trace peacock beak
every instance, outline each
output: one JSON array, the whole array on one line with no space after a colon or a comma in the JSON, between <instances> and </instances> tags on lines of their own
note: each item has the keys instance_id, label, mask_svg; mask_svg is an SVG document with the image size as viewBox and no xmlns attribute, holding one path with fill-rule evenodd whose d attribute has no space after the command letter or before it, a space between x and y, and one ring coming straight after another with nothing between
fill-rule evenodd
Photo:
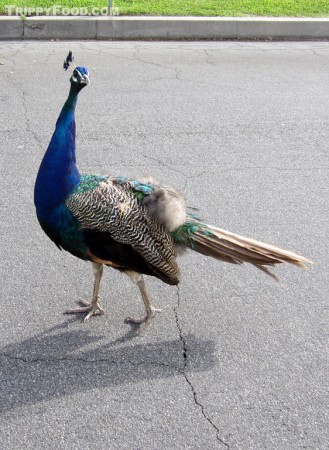
<instances>
[{"instance_id":1,"label":"peacock beak","mask_svg":"<svg viewBox=\"0 0 329 450\"><path fill-rule=\"evenodd\" d=\"M80 83L83 84L88 85L90 84L90 80L88 75L83 75L81 80Z\"/></svg>"}]
</instances>

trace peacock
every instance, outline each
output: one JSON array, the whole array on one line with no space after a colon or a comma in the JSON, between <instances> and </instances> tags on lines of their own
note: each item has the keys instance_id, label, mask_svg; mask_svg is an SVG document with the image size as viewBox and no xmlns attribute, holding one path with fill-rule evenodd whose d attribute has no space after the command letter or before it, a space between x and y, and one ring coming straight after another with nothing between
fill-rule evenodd
<instances>
[{"instance_id":1,"label":"peacock","mask_svg":"<svg viewBox=\"0 0 329 450\"><path fill-rule=\"evenodd\" d=\"M79 92L91 82L88 69L82 66L74 67L71 51L64 63L64 68L72 68L69 94L57 120L55 130L40 166L35 183L34 198L37 217L42 229L59 249L64 249L80 259L92 262L94 285L91 303L78 308L68 309L66 313L85 313L84 322L94 315L105 313L99 302L99 291L104 265L123 272L138 286L146 311L145 316L138 318L128 317L125 321L147 325L159 310L152 305L146 289L143 275L153 276L170 285L177 285L180 280L180 272L176 258L185 248L225 262L236 264L247 262L276 278L266 267L281 263L289 263L305 269L309 260L294 253L208 225L187 211L183 195L173 188L163 184L152 178L137 179L120 176L108 176L93 174L80 174L76 162L76 143L75 110Z\"/></svg>"}]
</instances>

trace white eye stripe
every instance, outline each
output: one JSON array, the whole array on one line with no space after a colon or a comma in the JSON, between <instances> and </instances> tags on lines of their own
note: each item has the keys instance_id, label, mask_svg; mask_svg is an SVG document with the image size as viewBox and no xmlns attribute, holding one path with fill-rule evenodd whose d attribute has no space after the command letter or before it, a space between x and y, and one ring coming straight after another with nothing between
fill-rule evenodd
<instances>
[{"instance_id":1,"label":"white eye stripe","mask_svg":"<svg viewBox=\"0 0 329 450\"><path fill-rule=\"evenodd\" d=\"M89 74L82 74L78 69L77 71L76 67L72 75L72 81L79 83L82 80L89 80ZM86 83L89 84L89 83L90 82Z\"/></svg>"}]
</instances>

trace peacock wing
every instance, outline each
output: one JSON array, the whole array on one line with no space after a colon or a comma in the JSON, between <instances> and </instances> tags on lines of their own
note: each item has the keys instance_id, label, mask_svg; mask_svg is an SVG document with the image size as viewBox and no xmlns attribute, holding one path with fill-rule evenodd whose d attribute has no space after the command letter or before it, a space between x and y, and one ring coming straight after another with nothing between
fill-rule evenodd
<instances>
[{"instance_id":1,"label":"peacock wing","mask_svg":"<svg viewBox=\"0 0 329 450\"><path fill-rule=\"evenodd\" d=\"M82 177L79 187L66 199L66 205L81 225L89 251L91 259L116 267L122 270L134 270L138 272L156 276L169 284L177 284L179 280L179 271L176 261L176 255L173 240L163 225L155 220L137 198L134 185L128 180L123 183L114 178L102 177L93 180Z\"/></svg>"}]
</instances>

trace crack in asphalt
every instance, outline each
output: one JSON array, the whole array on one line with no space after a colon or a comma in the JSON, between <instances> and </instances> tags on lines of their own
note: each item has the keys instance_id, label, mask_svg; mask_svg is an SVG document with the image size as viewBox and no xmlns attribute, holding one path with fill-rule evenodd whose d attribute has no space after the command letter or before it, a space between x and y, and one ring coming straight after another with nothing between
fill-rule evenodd
<instances>
[{"instance_id":1,"label":"crack in asphalt","mask_svg":"<svg viewBox=\"0 0 329 450\"><path fill-rule=\"evenodd\" d=\"M211 54L209 49L204 49L204 53L206 54L206 63L211 65L214 66L216 65L214 61L213 60L213 55Z\"/></svg>"},{"instance_id":2,"label":"crack in asphalt","mask_svg":"<svg viewBox=\"0 0 329 450\"><path fill-rule=\"evenodd\" d=\"M142 82L147 83L153 82L155 81L168 79L171 80L186 81L180 77L180 71L175 67L168 67L159 63L151 61L146 60L139 56L139 49L136 48L132 55L128 57L116 54L100 49L100 53L104 54L123 60L133 61L137 61L140 63L149 65L166 70L170 70L174 72L172 76L167 76L163 75L159 77L152 79L141 80Z\"/></svg>"},{"instance_id":3,"label":"crack in asphalt","mask_svg":"<svg viewBox=\"0 0 329 450\"><path fill-rule=\"evenodd\" d=\"M116 365L126 365L135 367L146 366L152 366L162 368L170 369L175 371L183 376L192 393L194 404L197 406L201 413L203 418L208 422L215 431L218 442L227 448L229 448L229 446L220 435L220 431L209 415L200 401L196 390L187 372L189 358L187 341L184 335L178 312L181 301L179 287L177 287L177 303L174 309L175 320L179 336L182 346L183 364L178 366L177 365L160 362L146 361L135 362L127 361L122 361L114 359L102 358L89 359L78 357L51 357L53 358L43 357L27 358L23 356L19 356L4 352L0 352L0 357L6 358L12 361L27 364L47 363L54 364L64 362L70 362L74 363L78 362L86 364L104 363Z\"/></svg>"},{"instance_id":4,"label":"crack in asphalt","mask_svg":"<svg viewBox=\"0 0 329 450\"><path fill-rule=\"evenodd\" d=\"M151 160L159 164L159 165L168 169L171 171L178 173L184 177L187 178L186 174L184 172L169 165L168 165L162 161L149 155L143 154L141 154L141 156L148 160Z\"/></svg>"},{"instance_id":5,"label":"crack in asphalt","mask_svg":"<svg viewBox=\"0 0 329 450\"><path fill-rule=\"evenodd\" d=\"M192 382L187 374L186 370L188 362L188 351L187 342L184 337L182 327L180 323L178 314L178 310L180 306L180 293L179 286L177 286L177 304L174 308L174 312L176 323L178 330L180 339L182 343L184 363L181 372L190 388L192 392L195 405L200 409L202 415L206 420L212 427L216 432L216 437L219 442L227 448L229 449L229 445L220 437L220 430L212 420L199 400L196 390Z\"/></svg>"},{"instance_id":6,"label":"crack in asphalt","mask_svg":"<svg viewBox=\"0 0 329 450\"><path fill-rule=\"evenodd\" d=\"M22 100L22 106L25 122L25 131L31 135L34 139L39 147L43 149L43 145L42 141L37 134L31 127L31 120L29 116L28 106L27 108L28 93L24 89L22 83L15 82L11 79L11 75L15 72L16 68L16 63L15 56L21 51L19 50L9 57L4 57L5 60L11 62L10 72L5 74L8 82L11 86L15 89Z\"/></svg>"},{"instance_id":7,"label":"crack in asphalt","mask_svg":"<svg viewBox=\"0 0 329 450\"><path fill-rule=\"evenodd\" d=\"M40 148L43 148L43 144L42 139L40 139L36 133L32 128L31 125L31 121L29 117L27 103L28 94L22 87L21 91L22 99L22 105L25 119L26 131L28 133L33 137L37 144Z\"/></svg>"}]
</instances>

